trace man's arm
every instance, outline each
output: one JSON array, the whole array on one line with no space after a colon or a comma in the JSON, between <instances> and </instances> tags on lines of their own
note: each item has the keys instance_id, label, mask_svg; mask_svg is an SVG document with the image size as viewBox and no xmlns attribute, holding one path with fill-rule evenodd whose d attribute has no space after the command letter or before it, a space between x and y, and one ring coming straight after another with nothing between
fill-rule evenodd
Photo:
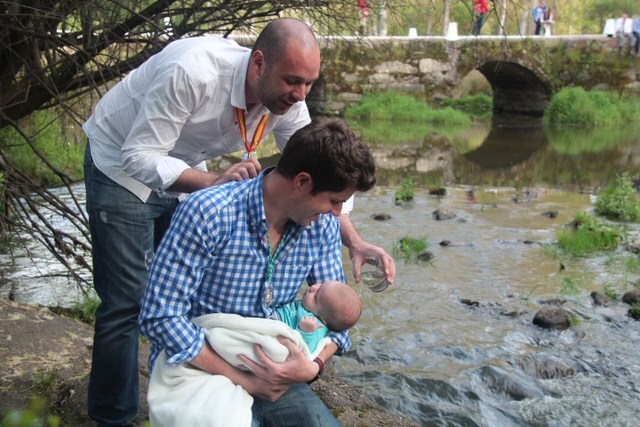
<instances>
[{"instance_id":1,"label":"man's arm","mask_svg":"<svg viewBox=\"0 0 640 427\"><path fill-rule=\"evenodd\" d=\"M208 342L205 342L199 354L189 363L195 367L211 374L225 376L235 384L243 387L249 394L257 396L270 401L275 401L287 391L291 383L281 382L276 381L271 377L267 375L263 376L258 376L253 373L253 369L247 372L233 366L227 362L215 352ZM238 358L250 367L249 363L253 363L251 360L243 356L238 356ZM270 361L267 356L262 353L266 359Z\"/></svg>"},{"instance_id":2,"label":"man's arm","mask_svg":"<svg viewBox=\"0 0 640 427\"><path fill-rule=\"evenodd\" d=\"M384 249L366 242L361 238L350 219L349 215L343 214L339 216L340 226L340 230L342 242L349 250L349 254L353 264L353 273L357 283L359 280L359 276L361 272L361 268L370 256L378 255L382 263L388 283L394 283L396 269L394 260Z\"/></svg>"},{"instance_id":3,"label":"man's arm","mask_svg":"<svg viewBox=\"0 0 640 427\"><path fill-rule=\"evenodd\" d=\"M190 168L183 171L178 178L168 189L170 192L186 193L190 193L201 189L231 181L239 181L255 177L261 172L262 168L257 159L250 158L233 165L225 171L219 174L207 172L193 168Z\"/></svg>"}]
</instances>

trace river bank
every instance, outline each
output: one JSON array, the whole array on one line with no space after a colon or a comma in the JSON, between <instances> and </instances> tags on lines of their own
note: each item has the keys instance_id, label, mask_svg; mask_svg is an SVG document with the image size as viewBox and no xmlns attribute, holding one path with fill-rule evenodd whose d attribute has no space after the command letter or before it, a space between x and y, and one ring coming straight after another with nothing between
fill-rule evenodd
<instances>
[{"instance_id":1,"label":"river bank","mask_svg":"<svg viewBox=\"0 0 640 427\"><path fill-rule=\"evenodd\" d=\"M44 409L59 416L62 420L62 425L81 427L94 425L87 415L86 399L91 357L92 327L74 319L55 314L45 306L27 305L0 299L0 336L4 337L0 349L0 420L13 410L27 408L33 396L42 396L51 403ZM316 382L313 387L334 413L343 426L388 426L401 427L418 426L416 422L406 417L385 411L359 389L344 382L328 367L328 374ZM144 425L147 413L146 396L148 377L148 368L147 364L148 344L143 344L140 354L141 414L135 421L137 425Z\"/></svg>"}]
</instances>

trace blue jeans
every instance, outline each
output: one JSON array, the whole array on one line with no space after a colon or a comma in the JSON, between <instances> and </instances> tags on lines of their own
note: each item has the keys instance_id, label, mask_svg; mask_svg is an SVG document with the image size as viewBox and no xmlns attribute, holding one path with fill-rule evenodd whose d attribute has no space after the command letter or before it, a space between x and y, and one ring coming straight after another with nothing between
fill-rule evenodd
<instances>
[{"instance_id":1,"label":"blue jeans","mask_svg":"<svg viewBox=\"0 0 640 427\"><path fill-rule=\"evenodd\" d=\"M320 399L310 388L307 384L302 383L292 385L286 393L279 399L275 402L271 402L255 397L252 409L253 420L252 421L252 427L340 427L340 424L323 402Z\"/></svg>"},{"instance_id":2,"label":"blue jeans","mask_svg":"<svg viewBox=\"0 0 640 427\"><path fill-rule=\"evenodd\" d=\"M486 14L478 14L475 22L472 29L472 34L475 35L479 35L485 18Z\"/></svg>"},{"instance_id":3,"label":"blue jeans","mask_svg":"<svg viewBox=\"0 0 640 427\"><path fill-rule=\"evenodd\" d=\"M88 396L88 415L100 425L127 425L139 412L139 381L138 350L139 339L138 316L146 279L147 268L150 264L156 247L169 224L171 216L177 205L177 199L163 199L154 192L146 203L104 175L92 162L88 143L85 158L86 207L89 217L92 245L94 287L101 300L96 316L93 350Z\"/></svg>"}]
</instances>

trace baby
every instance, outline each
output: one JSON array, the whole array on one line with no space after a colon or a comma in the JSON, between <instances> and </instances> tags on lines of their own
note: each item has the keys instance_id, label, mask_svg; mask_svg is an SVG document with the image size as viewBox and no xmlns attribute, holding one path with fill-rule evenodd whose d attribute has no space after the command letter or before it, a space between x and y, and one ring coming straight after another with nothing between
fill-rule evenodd
<instances>
[{"instance_id":1,"label":"baby","mask_svg":"<svg viewBox=\"0 0 640 427\"><path fill-rule=\"evenodd\" d=\"M284 322L292 328L298 330L308 346L311 353L315 351L317 346L330 330L339 331L350 329L359 320L362 310L360 299L355 291L345 283L330 280L322 284L316 284L309 286L301 299L276 308L277 318Z\"/></svg>"}]
</instances>

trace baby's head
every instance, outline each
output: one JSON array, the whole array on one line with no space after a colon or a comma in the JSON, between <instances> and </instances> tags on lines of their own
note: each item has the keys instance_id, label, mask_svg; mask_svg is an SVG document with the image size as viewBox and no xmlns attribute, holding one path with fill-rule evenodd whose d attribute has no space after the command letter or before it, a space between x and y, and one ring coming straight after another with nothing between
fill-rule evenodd
<instances>
[{"instance_id":1,"label":"baby's head","mask_svg":"<svg viewBox=\"0 0 640 427\"><path fill-rule=\"evenodd\" d=\"M316 284L309 286L303 297L302 302L304 307L324 321L329 329L339 331L348 329L355 325L360 317L362 309L360 299L355 291L349 286L341 282L328 280L323 284Z\"/></svg>"}]
</instances>

